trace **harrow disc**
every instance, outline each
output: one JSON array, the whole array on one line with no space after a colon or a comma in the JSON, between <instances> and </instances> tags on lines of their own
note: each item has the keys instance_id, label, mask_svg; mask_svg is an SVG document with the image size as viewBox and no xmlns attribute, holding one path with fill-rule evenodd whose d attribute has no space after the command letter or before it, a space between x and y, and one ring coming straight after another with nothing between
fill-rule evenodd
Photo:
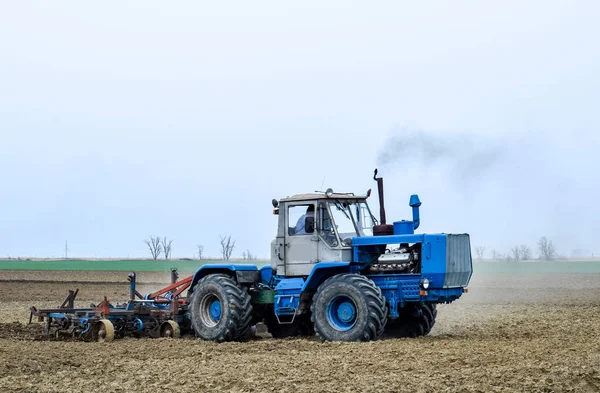
<instances>
[{"instance_id":1,"label":"harrow disc","mask_svg":"<svg viewBox=\"0 0 600 393\"><path fill-rule=\"evenodd\" d=\"M163 322L160 329L160 337L177 338L181 337L180 336L180 328L177 322L176 322L172 320L168 320L168 321Z\"/></svg>"},{"instance_id":2,"label":"harrow disc","mask_svg":"<svg viewBox=\"0 0 600 393\"><path fill-rule=\"evenodd\" d=\"M110 342L114 340L114 327L111 321L106 319L102 319L94 324L92 337L93 341L102 342Z\"/></svg>"}]
</instances>

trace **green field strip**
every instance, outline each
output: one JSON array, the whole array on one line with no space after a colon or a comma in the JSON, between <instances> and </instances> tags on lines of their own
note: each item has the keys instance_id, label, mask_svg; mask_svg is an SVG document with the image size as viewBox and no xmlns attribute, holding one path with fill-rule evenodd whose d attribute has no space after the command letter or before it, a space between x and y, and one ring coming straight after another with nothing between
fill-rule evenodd
<instances>
[{"instance_id":1,"label":"green field strip","mask_svg":"<svg viewBox=\"0 0 600 393\"><path fill-rule=\"evenodd\" d=\"M0 260L0 270L30 270L77 271L168 271L172 268L176 268L180 271L185 272L191 272L195 271L204 264L253 264L258 266L262 266L270 262L262 260L245 261L243 260L230 261L216 260L88 260L68 259L66 260Z\"/></svg>"}]
</instances>

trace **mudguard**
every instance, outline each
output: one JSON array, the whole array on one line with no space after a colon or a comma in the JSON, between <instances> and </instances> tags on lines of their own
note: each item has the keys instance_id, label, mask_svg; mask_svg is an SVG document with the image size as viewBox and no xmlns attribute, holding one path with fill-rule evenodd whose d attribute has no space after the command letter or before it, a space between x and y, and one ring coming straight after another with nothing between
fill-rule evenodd
<instances>
[{"instance_id":1,"label":"mudguard","mask_svg":"<svg viewBox=\"0 0 600 393\"><path fill-rule=\"evenodd\" d=\"M246 284L258 282L260 277L258 267L255 265L241 264L208 264L200 267L195 273L190 286L190 291L193 292L193 289L199 280L210 274L226 274L231 276L236 279L236 281L242 284Z\"/></svg>"}]
</instances>

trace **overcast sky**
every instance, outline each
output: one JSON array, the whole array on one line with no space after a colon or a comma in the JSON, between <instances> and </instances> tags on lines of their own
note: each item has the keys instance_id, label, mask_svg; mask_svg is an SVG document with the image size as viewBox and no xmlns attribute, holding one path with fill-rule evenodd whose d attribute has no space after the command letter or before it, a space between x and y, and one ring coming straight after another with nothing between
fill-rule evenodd
<instances>
[{"instance_id":1,"label":"overcast sky","mask_svg":"<svg viewBox=\"0 0 600 393\"><path fill-rule=\"evenodd\" d=\"M174 257L192 257L201 243L207 255L219 255L219 235L231 234L237 241L236 255L247 249L266 257L277 226L270 199L331 187L337 191L363 193L376 186L371 173L377 165L385 179L388 221L410 218L409 195L418 192L423 203L420 232L469 232L474 245L505 252L516 243L534 246L540 236L547 235L567 257L576 248L600 254L600 175L599 144L600 70L600 3L596 1L516 1L362 2L336 1L194 2L124 1L96 3L75 1L53 2L3 2L0 23L0 256L60 256L67 239L71 255L92 257L147 256L143 239L154 234L172 237Z\"/></svg>"}]
</instances>

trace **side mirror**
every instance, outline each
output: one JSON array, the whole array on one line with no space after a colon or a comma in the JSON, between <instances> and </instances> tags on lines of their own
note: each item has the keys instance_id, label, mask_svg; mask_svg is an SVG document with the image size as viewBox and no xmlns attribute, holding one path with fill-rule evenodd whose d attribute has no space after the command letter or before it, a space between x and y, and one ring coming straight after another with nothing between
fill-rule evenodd
<instances>
[{"instance_id":1,"label":"side mirror","mask_svg":"<svg viewBox=\"0 0 600 393\"><path fill-rule=\"evenodd\" d=\"M313 233L314 231L315 226L314 223L315 219L314 216L306 216L305 219L305 232L308 233Z\"/></svg>"}]
</instances>

